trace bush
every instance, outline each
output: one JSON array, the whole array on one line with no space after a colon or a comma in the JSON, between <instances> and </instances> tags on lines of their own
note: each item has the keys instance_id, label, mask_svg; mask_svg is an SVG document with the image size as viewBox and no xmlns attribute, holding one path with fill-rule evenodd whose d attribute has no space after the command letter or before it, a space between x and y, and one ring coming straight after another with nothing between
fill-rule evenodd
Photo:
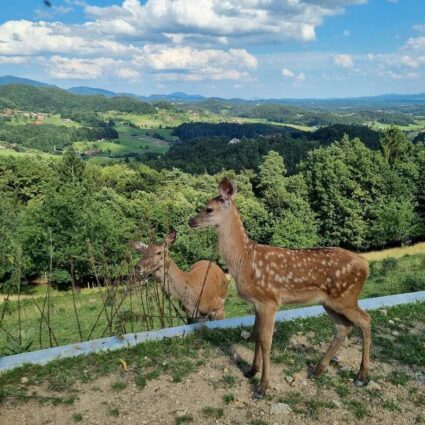
<instances>
[{"instance_id":1,"label":"bush","mask_svg":"<svg viewBox=\"0 0 425 425\"><path fill-rule=\"evenodd\" d=\"M423 276L411 274L404 277L403 281L403 285L406 291L409 292L413 292L424 291L425 289L425 276Z\"/></svg>"},{"instance_id":2,"label":"bush","mask_svg":"<svg viewBox=\"0 0 425 425\"><path fill-rule=\"evenodd\" d=\"M61 290L68 290L71 286L71 277L67 270L61 269L57 269L52 272L50 279L50 282L52 286L56 289Z\"/></svg>"},{"instance_id":3,"label":"bush","mask_svg":"<svg viewBox=\"0 0 425 425\"><path fill-rule=\"evenodd\" d=\"M398 262L397 259L391 257L389 258L385 258L382 263L382 270L385 275L390 272L394 270L397 266Z\"/></svg>"}]
</instances>

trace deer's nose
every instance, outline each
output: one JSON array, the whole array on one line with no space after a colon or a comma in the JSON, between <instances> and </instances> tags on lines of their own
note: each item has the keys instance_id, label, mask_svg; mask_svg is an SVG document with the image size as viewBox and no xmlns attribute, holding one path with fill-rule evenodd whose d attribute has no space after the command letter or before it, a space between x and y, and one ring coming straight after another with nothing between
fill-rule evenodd
<instances>
[{"instance_id":1,"label":"deer's nose","mask_svg":"<svg viewBox=\"0 0 425 425\"><path fill-rule=\"evenodd\" d=\"M188 222L189 226L193 228L197 226L195 217L191 217L193 218L190 218Z\"/></svg>"}]
</instances>

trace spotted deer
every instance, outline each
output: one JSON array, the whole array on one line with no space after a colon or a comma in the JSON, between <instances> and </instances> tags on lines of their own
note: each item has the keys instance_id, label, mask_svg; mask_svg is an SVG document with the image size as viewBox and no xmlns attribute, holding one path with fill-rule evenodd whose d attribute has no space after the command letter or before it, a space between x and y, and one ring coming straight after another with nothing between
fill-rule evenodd
<instances>
[{"instance_id":1,"label":"spotted deer","mask_svg":"<svg viewBox=\"0 0 425 425\"><path fill-rule=\"evenodd\" d=\"M164 289L170 295L179 300L185 312L189 322L204 318L220 320L225 318L224 306L228 293L228 287L229 281L223 271L213 262L203 260L194 264L188 272L182 271L175 263L170 256L166 256L167 249L176 241L176 232L173 231L167 235L163 244L159 245L152 244L148 245L141 242L133 243L136 250L143 256L136 266L136 270L142 275L152 275L161 280L165 277Z\"/></svg>"},{"instance_id":2,"label":"spotted deer","mask_svg":"<svg viewBox=\"0 0 425 425\"><path fill-rule=\"evenodd\" d=\"M236 182L225 179L219 184L219 196L209 201L199 214L188 221L192 229L215 225L217 233L219 250L235 281L239 295L255 306L255 322L254 326L255 350L254 358L250 372L245 375L252 378L259 370L262 362L262 374L257 394L263 396L269 384L270 353L276 311L282 303L320 303L336 325L336 334L328 349L314 370L316 377L321 374L355 325L361 328L363 342L362 359L358 379L360 386L366 379L369 368L369 355L371 339L371 322L369 314L358 307L358 298L368 274L368 263L366 259L350 251L339 248L288 249L258 244L250 240L245 231L241 218L233 201L237 191Z\"/></svg>"}]
</instances>

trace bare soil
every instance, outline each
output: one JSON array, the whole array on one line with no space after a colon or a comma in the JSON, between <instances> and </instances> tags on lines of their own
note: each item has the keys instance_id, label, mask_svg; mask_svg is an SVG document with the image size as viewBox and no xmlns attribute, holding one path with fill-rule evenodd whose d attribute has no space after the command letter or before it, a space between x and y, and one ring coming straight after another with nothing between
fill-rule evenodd
<instances>
[{"instance_id":1,"label":"bare soil","mask_svg":"<svg viewBox=\"0 0 425 425\"><path fill-rule=\"evenodd\" d=\"M307 369L288 374L286 365L272 362L271 387L267 396L260 400L252 400L254 385L244 378L240 366L240 360L251 362L253 355L252 349L236 345L229 356L219 351L205 359L205 363L178 383L172 382L172 378L165 374L147 382L143 389L135 385L135 371L130 368L126 371L118 364L116 372L87 383L78 382L72 389L76 399L72 404L41 403L32 397L29 401L7 400L0 406L0 424L5 425L29 425L58 424L65 425L78 423L94 425L113 424L147 425L184 423L203 424L238 424L242 425L287 424L295 425L316 423L337 425L342 424L414 424L423 422L425 390L421 374L418 379L413 378L403 385L395 385L385 378L394 370L394 366L384 363L373 363L372 376L382 378L366 387L356 387L350 378L345 379L349 394L338 393L335 386L322 384L307 377ZM360 345L355 337L349 340L339 352L337 362L332 364L325 376L330 380L341 379L340 370L357 371L361 356ZM327 343L311 346L308 337L300 334L292 336L290 344L297 344L301 350L315 349L322 352L326 351ZM28 392L44 397L63 397L64 393L49 391L45 383L28 387ZM271 407L286 401L291 407L290 411L277 414L271 414ZM225 395L232 395L234 399L227 404L222 400ZM112 388L117 381L124 383L122 389ZM211 411L202 411L207 407L222 409ZM363 415L362 408L368 412Z\"/></svg>"}]
</instances>

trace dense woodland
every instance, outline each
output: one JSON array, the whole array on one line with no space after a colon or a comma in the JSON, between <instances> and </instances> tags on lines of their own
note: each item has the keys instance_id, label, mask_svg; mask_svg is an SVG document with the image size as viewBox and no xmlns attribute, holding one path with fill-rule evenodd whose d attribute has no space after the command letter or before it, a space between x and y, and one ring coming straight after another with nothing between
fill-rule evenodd
<instances>
[{"instance_id":1,"label":"dense woodland","mask_svg":"<svg viewBox=\"0 0 425 425\"><path fill-rule=\"evenodd\" d=\"M346 135L352 138L358 138L368 147L375 150L380 148L380 139L383 134L365 126L355 125L343 125L339 124L323 127L313 132L307 132L289 127L263 124L207 123L185 123L175 129L174 134L180 138L180 142L174 144L166 154L159 158L155 156L146 162L157 169L175 167L190 173L201 173L206 172L213 174L225 169L240 171L244 169L256 169L263 160L264 155L272 149L285 157L285 164L288 174L293 174L296 170L297 165L306 157L308 152L316 147L329 145L340 140ZM229 144L230 140L235 137L241 139L239 144Z\"/></svg>"},{"instance_id":2,"label":"dense woodland","mask_svg":"<svg viewBox=\"0 0 425 425\"><path fill-rule=\"evenodd\" d=\"M68 281L72 263L79 281L93 278L93 264L98 264L97 273L101 276L116 274L123 263L129 263L132 251L129 241L138 239L159 241L170 228L177 228L178 237L172 254L181 266L187 267L198 259L216 257L214 230L193 231L187 225L187 219L211 197L216 195L218 182L224 175L238 179L239 192L236 199L250 237L259 242L297 248L316 246L342 246L358 251L402 243L425 238L425 146L421 143L411 144L400 130L392 128L383 134L379 150L372 150L359 140L343 137L340 142L303 152L293 173L289 175L279 145L285 145L285 140L264 139L261 143L270 143L260 162L236 172L231 166L216 173L191 175L175 168L156 170L138 162L109 164L93 160L84 162L71 148L61 157L50 159L35 157L0 157L0 281L5 288L46 273L55 281Z\"/></svg>"}]
</instances>

